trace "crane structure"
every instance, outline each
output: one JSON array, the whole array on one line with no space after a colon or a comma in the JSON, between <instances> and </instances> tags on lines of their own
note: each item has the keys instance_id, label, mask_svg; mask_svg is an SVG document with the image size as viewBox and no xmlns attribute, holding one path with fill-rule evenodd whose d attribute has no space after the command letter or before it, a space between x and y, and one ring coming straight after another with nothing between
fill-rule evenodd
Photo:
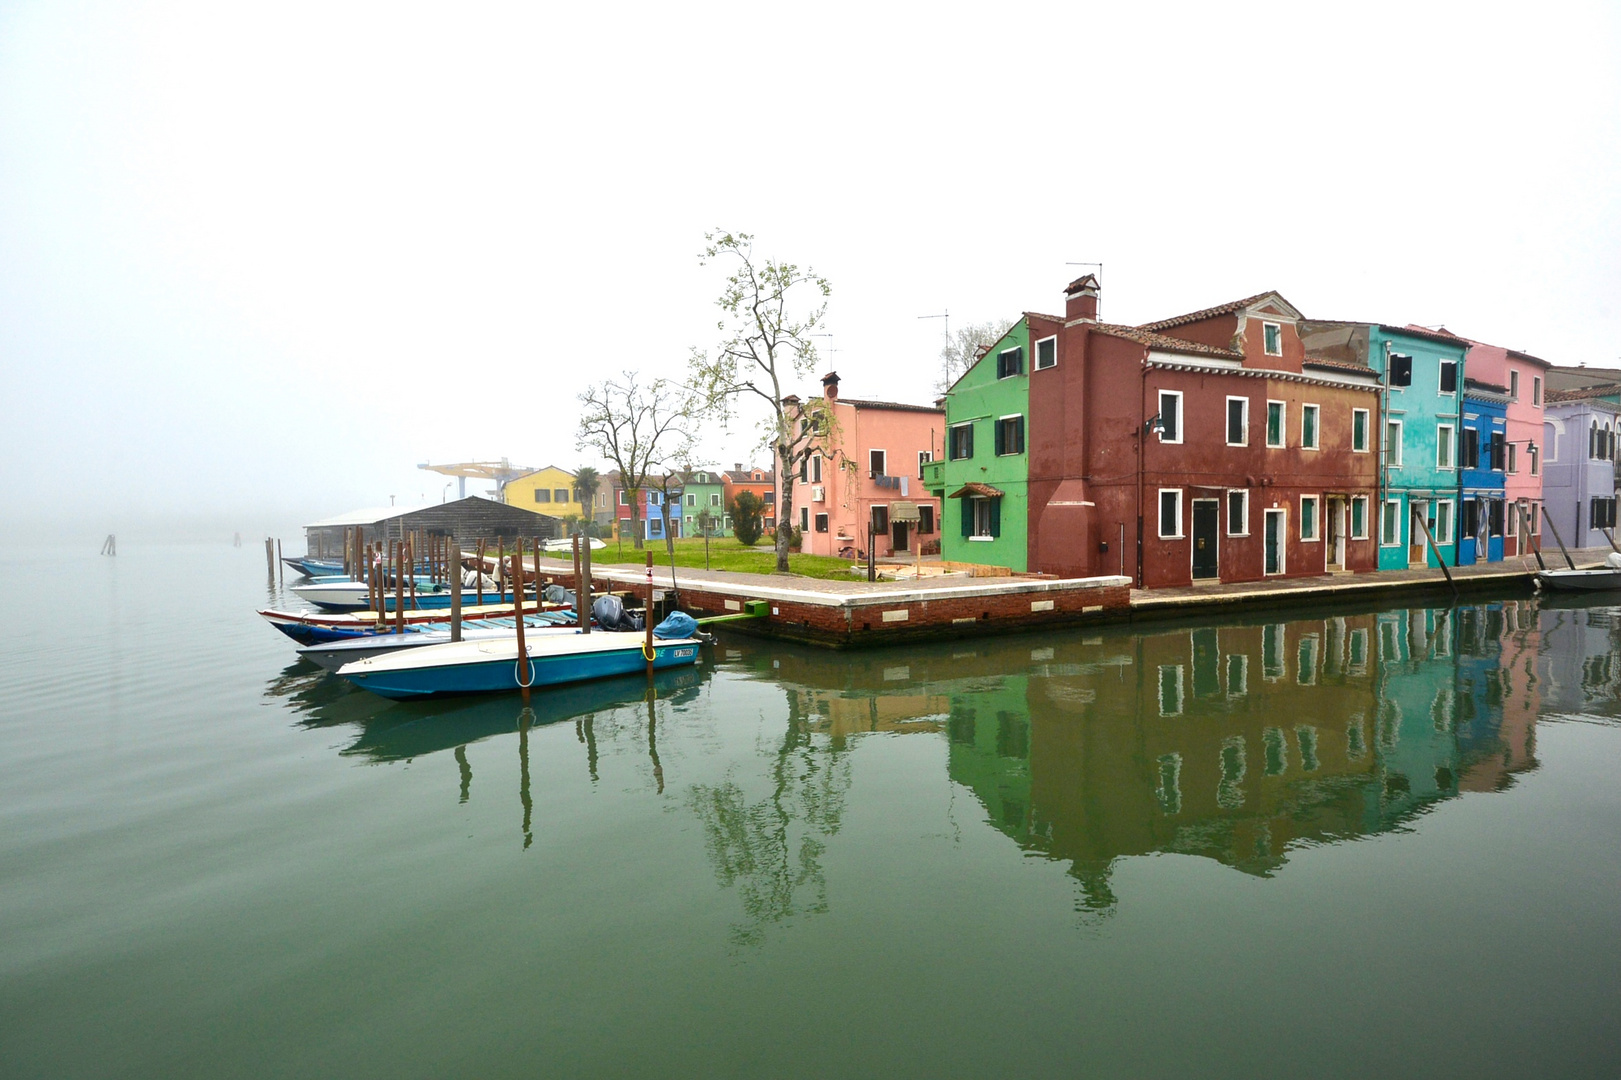
<instances>
[{"instance_id":1,"label":"crane structure","mask_svg":"<svg viewBox=\"0 0 1621 1080\"><path fill-rule=\"evenodd\" d=\"M427 463L420 464L417 468L458 478L458 498L466 498L465 484L468 478L491 480L497 484L496 495L498 499L507 482L535 471L534 467L512 466L508 459L504 457L497 462L479 461L435 465Z\"/></svg>"}]
</instances>

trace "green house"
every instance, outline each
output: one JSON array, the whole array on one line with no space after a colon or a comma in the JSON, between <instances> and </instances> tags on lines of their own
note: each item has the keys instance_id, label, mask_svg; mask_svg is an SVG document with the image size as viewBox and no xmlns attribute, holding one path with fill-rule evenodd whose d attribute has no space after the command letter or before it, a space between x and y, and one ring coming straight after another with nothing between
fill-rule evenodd
<instances>
[{"instance_id":1,"label":"green house","mask_svg":"<svg viewBox=\"0 0 1621 1080\"><path fill-rule=\"evenodd\" d=\"M926 465L923 483L942 500L941 553L944 560L1006 567L1019 573L1028 569L1028 482L1027 423L1029 411L1029 374L1033 364L1050 362L1056 354L1057 320L1027 313L949 388L945 396L946 424L943 460Z\"/></svg>"},{"instance_id":2,"label":"green house","mask_svg":"<svg viewBox=\"0 0 1621 1080\"><path fill-rule=\"evenodd\" d=\"M683 484L682 505L682 516L685 523L685 536L702 537L699 514L707 513L712 520L708 534L713 537L723 537L732 535L732 521L724 505L722 474L719 470L697 469L680 474Z\"/></svg>"}]
</instances>

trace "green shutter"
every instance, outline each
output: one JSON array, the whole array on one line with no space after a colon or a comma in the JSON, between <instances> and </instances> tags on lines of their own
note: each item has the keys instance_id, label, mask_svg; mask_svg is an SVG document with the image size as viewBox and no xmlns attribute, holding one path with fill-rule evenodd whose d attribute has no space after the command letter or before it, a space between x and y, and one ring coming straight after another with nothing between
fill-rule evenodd
<instances>
[{"instance_id":1,"label":"green shutter","mask_svg":"<svg viewBox=\"0 0 1621 1080\"><path fill-rule=\"evenodd\" d=\"M960 508L961 518L961 533L964 538L973 536L973 518L972 499L965 497L957 499Z\"/></svg>"},{"instance_id":2,"label":"green shutter","mask_svg":"<svg viewBox=\"0 0 1621 1080\"><path fill-rule=\"evenodd\" d=\"M990 501L990 535L993 537L999 537L1000 533L1000 510L1001 498L992 498Z\"/></svg>"}]
</instances>

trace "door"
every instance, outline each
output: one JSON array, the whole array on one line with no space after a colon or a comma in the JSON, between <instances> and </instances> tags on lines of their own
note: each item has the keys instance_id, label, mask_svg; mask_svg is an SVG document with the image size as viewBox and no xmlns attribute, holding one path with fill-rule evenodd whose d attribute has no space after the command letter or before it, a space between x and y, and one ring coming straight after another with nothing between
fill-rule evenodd
<instances>
[{"instance_id":1,"label":"door","mask_svg":"<svg viewBox=\"0 0 1621 1080\"><path fill-rule=\"evenodd\" d=\"M1426 548L1425 524L1429 503L1422 500L1415 500L1411 503L1410 520L1409 567L1422 567L1427 565Z\"/></svg>"},{"instance_id":2,"label":"door","mask_svg":"<svg viewBox=\"0 0 1621 1080\"><path fill-rule=\"evenodd\" d=\"M1329 569L1344 570L1346 565L1347 513L1347 501L1339 498L1329 498L1328 503L1327 523L1330 558Z\"/></svg>"},{"instance_id":3,"label":"door","mask_svg":"<svg viewBox=\"0 0 1621 1080\"><path fill-rule=\"evenodd\" d=\"M892 522L891 529L892 552L909 551L909 524L901 522Z\"/></svg>"},{"instance_id":4,"label":"door","mask_svg":"<svg viewBox=\"0 0 1621 1080\"><path fill-rule=\"evenodd\" d=\"M1214 579L1219 577L1218 553L1218 528L1219 504L1218 500L1196 499L1192 501L1192 576L1195 580L1204 579Z\"/></svg>"},{"instance_id":5,"label":"door","mask_svg":"<svg viewBox=\"0 0 1621 1080\"><path fill-rule=\"evenodd\" d=\"M1284 570L1285 511L1281 509L1269 509L1264 512L1264 573L1268 575L1282 574Z\"/></svg>"}]
</instances>

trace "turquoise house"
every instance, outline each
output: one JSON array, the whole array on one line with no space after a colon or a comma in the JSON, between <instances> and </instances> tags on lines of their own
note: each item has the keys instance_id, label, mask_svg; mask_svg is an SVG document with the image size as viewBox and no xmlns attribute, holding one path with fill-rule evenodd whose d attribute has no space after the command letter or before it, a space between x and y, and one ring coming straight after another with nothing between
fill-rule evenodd
<instances>
[{"instance_id":1,"label":"turquoise house","mask_svg":"<svg viewBox=\"0 0 1621 1080\"><path fill-rule=\"evenodd\" d=\"M1380 416L1370 419L1381 462L1380 507L1377 516L1380 570L1455 564L1459 514L1459 452L1466 355L1471 343L1448 333L1421 328L1311 319L1299 325L1307 355L1366 365L1379 374L1382 388Z\"/></svg>"}]
</instances>

